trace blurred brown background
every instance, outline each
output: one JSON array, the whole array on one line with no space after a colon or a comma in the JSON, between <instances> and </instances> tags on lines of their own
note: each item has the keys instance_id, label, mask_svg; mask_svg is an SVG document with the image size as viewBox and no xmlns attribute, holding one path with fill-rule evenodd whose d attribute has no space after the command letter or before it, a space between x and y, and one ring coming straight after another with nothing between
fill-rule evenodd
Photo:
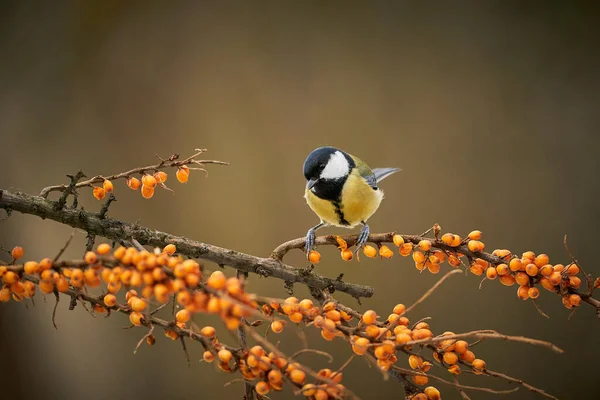
<instances>
[{"instance_id":1,"label":"blurred brown background","mask_svg":"<svg viewBox=\"0 0 600 400\"><path fill-rule=\"evenodd\" d=\"M597 10L583 2L375 2L147 2L97 1L31 2L0 2L0 110L1 154L0 185L36 194L46 185L65 182L65 174L82 169L89 175L114 173L155 162L155 155L190 154L196 146L210 149L206 156L231 162L231 167L209 166L209 178L193 172L188 185L179 185L170 177L175 194L160 190L150 202L115 181L117 201L109 212L114 217L265 257L278 243L303 235L317 220L303 201L302 162L312 148L332 144L359 156L374 167L399 166L404 170L383 183L387 198L370 222L373 231L420 233L437 221L446 230L464 234L480 228L488 247L547 252L553 262L568 262L561 240L568 233L572 249L586 269L598 276L597 244L600 100ZM34 308L12 302L0 306L0 387L14 399L142 399L241 398L242 384L222 385L237 377L214 370L214 366L199 363L201 347L191 343L192 369L188 369L180 345L158 335L157 346L131 353L145 330L121 330L129 321L122 315L94 319L80 307L69 313L65 299L59 306L56 331L50 323L54 299L38 299ZM478 290L479 279L471 275L454 277L409 316L414 320L430 315L433 331L467 331L480 328L550 340L566 350L564 356L521 344L488 341L475 349L489 367L523 379L562 399L591 398L597 389L600 325L590 306L582 307L570 320L558 297L543 291L539 304L552 318L541 317L531 303L516 298L516 289L488 281ZM317 271L332 277L344 272L346 280L374 286L377 294L362 305L387 315L396 302L412 303L440 277L418 272L407 258L342 263L334 248L326 248ZM15 214L0 224L0 244L7 249L20 243L29 259L55 255L72 229L34 217ZM360 359L346 368L344 382L363 398L401 398L402 387L387 381ZM338 368L350 354L344 342L325 343L314 329L306 329L310 346L330 351L336 357L332 366L316 355L301 359L311 366ZM280 297L287 296L281 281L251 277L249 290ZM293 327L281 336L281 348L290 353L302 347ZM507 388L501 381L462 375L461 382ZM65 257L81 256L86 236L80 231ZM86 209L98 210L100 206L86 190L81 197ZM446 400L460 398L455 390L439 385ZM286 259L298 266L305 266L299 251ZM540 398L522 389L509 398ZM274 399L294 397L287 391L271 395ZM197 324L218 323L199 314ZM472 399L487 399L489 394L472 392ZM339 293L340 299L358 307L353 299ZM308 291L297 286L295 295L305 297Z\"/></svg>"}]
</instances>

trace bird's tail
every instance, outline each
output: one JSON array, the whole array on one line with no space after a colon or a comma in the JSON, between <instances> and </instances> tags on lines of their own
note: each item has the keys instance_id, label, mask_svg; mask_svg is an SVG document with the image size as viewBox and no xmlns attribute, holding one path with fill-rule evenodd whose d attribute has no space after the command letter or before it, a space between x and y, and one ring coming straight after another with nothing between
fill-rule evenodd
<instances>
[{"instance_id":1,"label":"bird's tail","mask_svg":"<svg viewBox=\"0 0 600 400\"><path fill-rule=\"evenodd\" d=\"M396 172L401 171L401 169L399 168L374 168L373 171L374 176L375 175L377 183Z\"/></svg>"}]
</instances>

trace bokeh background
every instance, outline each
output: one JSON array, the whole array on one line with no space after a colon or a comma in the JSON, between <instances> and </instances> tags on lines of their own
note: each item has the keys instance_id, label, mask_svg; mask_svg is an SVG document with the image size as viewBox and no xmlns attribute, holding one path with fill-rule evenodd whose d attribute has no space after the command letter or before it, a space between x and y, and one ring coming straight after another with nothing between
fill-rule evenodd
<instances>
[{"instance_id":1,"label":"bokeh background","mask_svg":"<svg viewBox=\"0 0 600 400\"><path fill-rule=\"evenodd\" d=\"M399 166L404 170L383 183L387 198L370 222L373 232L421 233L437 221L445 230L465 234L474 229L482 229L487 247L548 253L553 262L569 261L561 242L565 233L582 265L598 277L599 160L600 94L597 11L592 2L530 2L480 1L434 2L232 2L153 2L108 0L49 2L4 1L0 3L0 187L38 193L44 186L65 182L65 174L82 169L89 175L114 173L155 162L155 155L191 154L195 147L209 148L208 157L231 162L231 167L209 166L209 178L193 172L187 186L170 181L175 193L160 191L149 201L115 181L117 201L109 212L113 217L264 257L279 243L303 235L317 220L304 202L302 164L307 153L321 145L335 145L361 157L373 167ZM51 325L52 297L28 307L13 302L0 306L0 388L13 399L142 399L241 398L242 384L223 385L234 377L201 362L201 346L189 344L193 367L188 368L180 345L158 335L157 346L131 353L145 330L121 330L129 321L121 315L93 318L80 307L70 313L64 300L57 311L58 331ZM529 301L517 300L516 289L488 281L478 290L479 279L471 275L454 277L409 316L414 320L430 315L434 331L466 331L482 328L550 340L567 351L562 355L522 344L487 341L475 349L491 368L525 380L562 399L591 398L597 391L600 326L590 306L581 307L570 320L558 297L543 291L539 304L552 318L544 319ZM373 308L386 316L396 302L412 303L440 277L418 272L408 258L342 263L334 248L326 248L318 272L375 287L376 295L361 306L341 293L338 298L362 310ZM72 229L34 217L15 214L0 223L0 244L6 248L22 244L29 259L55 255ZM403 389L357 358L345 371L345 383L362 398L401 398ZM350 354L344 342L324 343L315 329L304 329L311 347L328 350L336 360L330 365L316 354L300 359L313 367L340 367ZM286 297L282 282L250 276L249 289L267 295ZM282 349L291 353L303 346L294 327L280 336ZM80 231L64 257L81 257L86 235ZM503 382L462 375L461 382L507 389ZM88 190L79 196L87 210L101 208ZM460 398L456 390L440 385L445 399ZM298 251L286 259L301 268L306 265ZM539 397L522 389L509 398L530 399ZM198 315L197 324L219 324L215 320ZM294 397L287 391L271 395L275 400ZM297 297L308 296L305 287L295 287ZM472 399L487 399L492 395L472 392ZM223 341L235 340L223 332Z\"/></svg>"}]
</instances>

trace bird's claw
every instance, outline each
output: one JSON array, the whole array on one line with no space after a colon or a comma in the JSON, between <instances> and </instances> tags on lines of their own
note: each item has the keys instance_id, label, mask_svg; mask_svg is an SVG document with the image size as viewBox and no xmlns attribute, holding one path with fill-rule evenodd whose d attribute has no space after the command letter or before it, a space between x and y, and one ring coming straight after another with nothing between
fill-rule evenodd
<instances>
[{"instance_id":1,"label":"bird's claw","mask_svg":"<svg viewBox=\"0 0 600 400\"><path fill-rule=\"evenodd\" d=\"M363 227L360 232L356 244L356 252L362 248L366 243L370 235L370 229L368 225L363 223Z\"/></svg>"},{"instance_id":2,"label":"bird's claw","mask_svg":"<svg viewBox=\"0 0 600 400\"><path fill-rule=\"evenodd\" d=\"M315 245L315 231L313 228L309 229L306 235L305 244L305 251L307 255L307 256L314 247Z\"/></svg>"}]
</instances>

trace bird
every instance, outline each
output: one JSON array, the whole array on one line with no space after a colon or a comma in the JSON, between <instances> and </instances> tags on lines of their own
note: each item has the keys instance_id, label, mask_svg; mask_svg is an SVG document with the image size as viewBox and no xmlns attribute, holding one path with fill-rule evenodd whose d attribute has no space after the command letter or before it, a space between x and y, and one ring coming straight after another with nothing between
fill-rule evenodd
<instances>
[{"instance_id":1,"label":"bird","mask_svg":"<svg viewBox=\"0 0 600 400\"><path fill-rule=\"evenodd\" d=\"M320 219L319 223L307 231L305 242L305 249L307 256L315 246L315 237L317 229L327 226L350 228L362 225L356 245L357 251L364 246L370 234L370 229L367 221L377 210L384 196L378 185L385 178L401 170L400 168L376 168L372 169L364 162L357 157L337 148L329 146L324 146L313 150L304 161L303 169L306 185L304 196L309 207Z\"/></svg>"}]
</instances>

